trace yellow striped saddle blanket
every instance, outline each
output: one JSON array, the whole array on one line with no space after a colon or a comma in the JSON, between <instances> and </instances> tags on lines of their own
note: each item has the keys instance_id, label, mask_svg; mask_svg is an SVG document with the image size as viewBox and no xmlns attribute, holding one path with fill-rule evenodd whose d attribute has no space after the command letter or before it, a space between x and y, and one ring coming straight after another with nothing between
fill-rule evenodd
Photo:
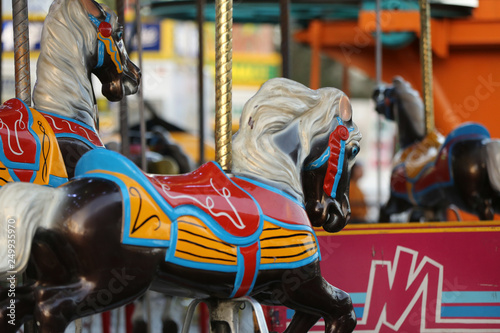
<instances>
[{"instance_id":1,"label":"yellow striped saddle blanket","mask_svg":"<svg viewBox=\"0 0 500 333\"><path fill-rule=\"evenodd\" d=\"M122 243L131 245L168 248L165 261L188 267L206 270L237 273L232 298L248 294L252 290L258 270L275 269L289 269L303 266L321 258L315 234L302 204L292 197L281 191L256 181L240 177L228 177L216 162L209 162L190 174L170 176L146 175L130 161L117 153L105 150L93 150L84 155L77 166L76 177L99 177L109 179L117 183L122 192L124 203L124 217L122 233Z\"/></svg>"}]
</instances>

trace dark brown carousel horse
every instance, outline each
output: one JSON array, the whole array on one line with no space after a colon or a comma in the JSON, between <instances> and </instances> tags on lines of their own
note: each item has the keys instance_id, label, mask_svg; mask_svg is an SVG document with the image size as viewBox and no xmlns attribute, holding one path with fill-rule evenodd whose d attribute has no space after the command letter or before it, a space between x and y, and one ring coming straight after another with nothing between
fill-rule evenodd
<instances>
[{"instance_id":1,"label":"dark brown carousel horse","mask_svg":"<svg viewBox=\"0 0 500 333\"><path fill-rule=\"evenodd\" d=\"M240 131L233 137L233 173L225 175L214 161L189 174L174 176L146 175L130 161L118 154L104 149L93 150L84 155L77 166L75 179L57 189L26 183L10 183L0 189L0 252L0 279L5 280L15 271L19 273L25 270L29 284L15 290L15 298L4 292L0 304L0 331L13 332L28 318L33 317L41 333L62 333L67 325L77 318L108 310L128 303L150 289L168 294L194 298L212 298L225 299L249 295L266 304L282 304L297 311L286 332L306 332L323 316L326 332L351 332L357 323L349 294L332 286L321 276L319 247L313 228L322 226L327 232L338 232L347 224L350 213L348 198L349 170L359 149L360 134L352 120L350 101L341 91L331 88L313 90L287 79L273 79L264 84L257 94L247 102L240 121ZM16 245L14 257L8 259L7 246L9 224L16 227ZM9 317L11 302L15 304L15 321Z\"/></svg>"},{"instance_id":2,"label":"dark brown carousel horse","mask_svg":"<svg viewBox=\"0 0 500 333\"><path fill-rule=\"evenodd\" d=\"M391 195L389 201L381 208L379 222L388 222L392 214L401 213L411 208L423 210L434 220L446 220L446 209L452 204L463 210L476 215L482 220L492 220L495 213L500 213L500 141L491 139L486 127L475 123L466 123L456 128L446 138L436 131L425 135L424 110L421 98L408 82L399 77L395 77L392 86L375 92L374 97L377 103L376 110L387 118L397 122L400 149L394 157L394 166L391 177ZM412 220L417 220L418 215L414 214Z\"/></svg>"},{"instance_id":3,"label":"dark brown carousel horse","mask_svg":"<svg viewBox=\"0 0 500 333\"><path fill-rule=\"evenodd\" d=\"M77 161L86 152L92 149L104 147L97 133L98 117L91 77L94 73L101 81L103 95L111 101L116 101L137 91L140 80L140 71L129 59L122 40L123 27L118 23L116 15L106 7L102 6L91 0L55 0L45 20L42 35L40 55L37 66L37 79L33 96L34 107L31 108L18 99L9 100L0 107L0 185L10 182L19 181L31 182L44 185L57 186L72 178Z\"/></svg>"}]
</instances>

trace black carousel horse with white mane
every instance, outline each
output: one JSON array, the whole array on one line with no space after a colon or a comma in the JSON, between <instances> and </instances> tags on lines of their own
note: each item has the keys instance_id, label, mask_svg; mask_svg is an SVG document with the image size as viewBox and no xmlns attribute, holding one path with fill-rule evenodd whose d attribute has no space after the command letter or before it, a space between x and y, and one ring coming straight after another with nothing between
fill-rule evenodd
<instances>
[{"instance_id":1,"label":"black carousel horse with white mane","mask_svg":"<svg viewBox=\"0 0 500 333\"><path fill-rule=\"evenodd\" d=\"M140 296L149 288L167 294L195 298L230 299L248 294L264 304L282 304L296 311L286 332L306 332L323 316L326 333L351 332L357 323L349 294L332 286L321 276L319 247L313 228L322 226L327 232L338 232L347 224L350 213L348 190L350 168L359 149L360 133L353 122L350 101L341 91L331 88L312 90L288 79L273 79L264 84L257 94L246 103L240 122L240 129L233 139L233 168L231 174L225 174L216 162L209 162L190 174L166 176L144 174L130 161L118 154L104 149L93 150L84 155L77 165L75 179L57 188L25 183L10 183L0 189L0 252L0 278L5 279L11 271L26 272L27 284L17 289L15 298L16 316L15 327L8 324L10 298L0 300L0 331L13 332L26 320L33 316L40 333L62 333L69 323L77 318L108 310L126 304ZM9 259L6 251L9 225L17 228L15 259Z\"/></svg>"},{"instance_id":2,"label":"black carousel horse with white mane","mask_svg":"<svg viewBox=\"0 0 500 333\"><path fill-rule=\"evenodd\" d=\"M446 220L446 208L453 205L464 211L477 215L482 220L492 220L495 213L500 213L500 140L491 139L487 129L478 123L465 123L455 129L445 137L436 131L425 134L424 111L423 103L418 93L409 84L400 77L394 77L392 86L375 91L376 111L397 123L400 149L394 158L391 180L391 195L389 201L381 208L379 222L388 222L392 214L400 213L412 208L423 209L430 220Z\"/></svg>"}]
</instances>

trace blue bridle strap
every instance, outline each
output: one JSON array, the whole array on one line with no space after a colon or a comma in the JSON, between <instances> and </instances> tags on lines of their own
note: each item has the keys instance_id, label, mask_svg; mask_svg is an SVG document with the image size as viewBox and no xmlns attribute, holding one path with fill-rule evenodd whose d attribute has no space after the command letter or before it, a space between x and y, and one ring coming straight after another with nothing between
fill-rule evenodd
<instances>
[{"instance_id":1,"label":"blue bridle strap","mask_svg":"<svg viewBox=\"0 0 500 333\"><path fill-rule=\"evenodd\" d=\"M103 66L104 60L105 46L103 42L99 40L98 41L98 60L97 65L93 68L99 68ZM93 23L98 29L101 22L101 21L96 18L96 17L89 13L88 16L92 23ZM109 22L111 18L111 14L107 13L106 14L105 22Z\"/></svg>"},{"instance_id":2,"label":"blue bridle strap","mask_svg":"<svg viewBox=\"0 0 500 333\"><path fill-rule=\"evenodd\" d=\"M309 171L317 169L324 165L328 160L330 156L330 147L328 146L322 154L322 155L313 161L307 164L304 168L305 171ZM338 125L344 125L342 119L339 117L337 117ZM353 128L348 128L348 131L351 132L355 129Z\"/></svg>"}]
</instances>

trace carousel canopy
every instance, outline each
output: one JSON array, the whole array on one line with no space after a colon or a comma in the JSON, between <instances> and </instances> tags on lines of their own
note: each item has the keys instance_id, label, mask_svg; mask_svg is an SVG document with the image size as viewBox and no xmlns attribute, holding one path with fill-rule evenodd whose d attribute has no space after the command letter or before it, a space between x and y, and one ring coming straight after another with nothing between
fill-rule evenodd
<instances>
[{"instance_id":1,"label":"carousel canopy","mask_svg":"<svg viewBox=\"0 0 500 333\"><path fill-rule=\"evenodd\" d=\"M357 19L360 10L375 10L375 0L290 0L290 12L292 19L299 23L305 23L313 19L330 20L344 20ZM280 0L236 0L233 6L233 21L238 22L269 23L279 23L280 17ZM143 5L149 7L153 16L168 18L192 20L196 19L196 0L143 0ZM473 8L478 7L478 0L430 0L433 17L454 17L469 16ZM381 0L382 9L413 10L418 10L418 0ZM205 19L212 22L215 18L214 0L206 0Z\"/></svg>"}]
</instances>

